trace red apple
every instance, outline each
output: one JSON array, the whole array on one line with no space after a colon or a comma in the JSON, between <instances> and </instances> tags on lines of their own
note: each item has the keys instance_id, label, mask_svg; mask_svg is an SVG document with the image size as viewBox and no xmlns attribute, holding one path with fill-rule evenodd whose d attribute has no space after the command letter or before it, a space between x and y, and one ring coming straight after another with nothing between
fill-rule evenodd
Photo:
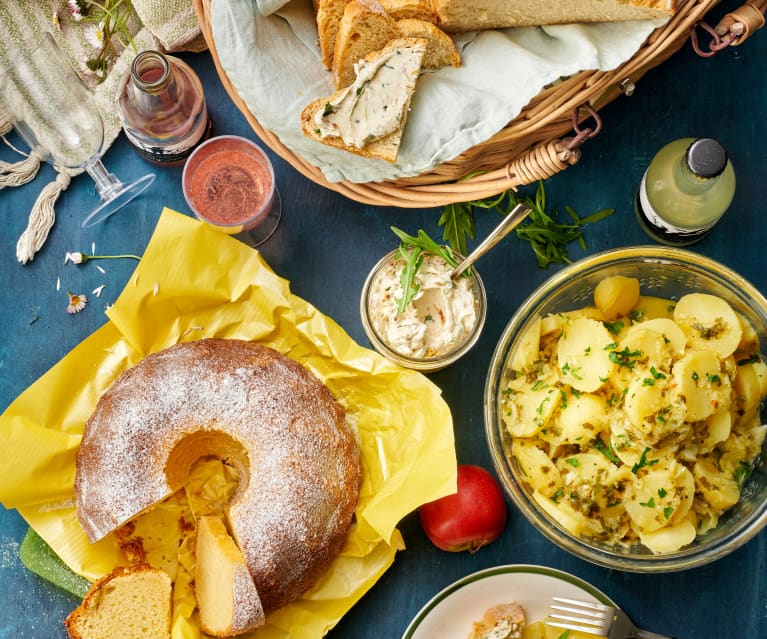
<instances>
[{"instance_id":1,"label":"red apple","mask_svg":"<svg viewBox=\"0 0 767 639\"><path fill-rule=\"evenodd\" d=\"M419 509L419 518L424 531L433 544L443 550L453 552L468 550L472 553L498 538L505 527L507 516L507 507L503 492L494 477L486 469L473 465L459 465L457 471L457 492L423 505Z\"/></svg>"}]
</instances>

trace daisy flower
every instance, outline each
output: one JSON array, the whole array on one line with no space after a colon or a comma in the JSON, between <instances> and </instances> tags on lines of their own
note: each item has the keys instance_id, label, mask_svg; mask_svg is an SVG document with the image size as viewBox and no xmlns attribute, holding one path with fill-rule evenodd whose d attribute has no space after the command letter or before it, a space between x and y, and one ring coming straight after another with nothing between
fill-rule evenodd
<instances>
[{"instance_id":1,"label":"daisy flower","mask_svg":"<svg viewBox=\"0 0 767 639\"><path fill-rule=\"evenodd\" d=\"M90 260L101 259L130 259L141 260L139 256L130 254L112 255L91 255L81 252L67 252L65 255L64 263L82 264Z\"/></svg>"},{"instance_id":2,"label":"daisy flower","mask_svg":"<svg viewBox=\"0 0 767 639\"><path fill-rule=\"evenodd\" d=\"M73 19L77 22L81 21L83 16L78 0L67 0L67 6L71 14Z\"/></svg>"},{"instance_id":3,"label":"daisy flower","mask_svg":"<svg viewBox=\"0 0 767 639\"><path fill-rule=\"evenodd\" d=\"M105 45L105 24L103 20L97 24L93 24L86 30L85 37L88 43L97 51L101 51Z\"/></svg>"},{"instance_id":4,"label":"daisy flower","mask_svg":"<svg viewBox=\"0 0 767 639\"><path fill-rule=\"evenodd\" d=\"M68 314L72 314L77 313L83 309L86 305L87 301L87 297L82 294L75 294L68 292L67 294L69 303L66 310Z\"/></svg>"}]
</instances>

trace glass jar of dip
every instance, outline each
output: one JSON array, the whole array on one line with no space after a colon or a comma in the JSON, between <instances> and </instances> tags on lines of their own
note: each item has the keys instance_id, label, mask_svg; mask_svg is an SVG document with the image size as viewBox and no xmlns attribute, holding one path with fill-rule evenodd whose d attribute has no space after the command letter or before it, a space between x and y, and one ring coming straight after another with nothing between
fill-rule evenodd
<instances>
[{"instance_id":1,"label":"glass jar of dip","mask_svg":"<svg viewBox=\"0 0 767 639\"><path fill-rule=\"evenodd\" d=\"M433 372L449 366L471 349L479 337L485 322L487 301L484 285L476 269L472 267L467 274L451 279L452 266L436 255L424 254L424 261L415 278L420 289L403 313L399 311L397 301L402 295L400 279L404 263L397 248L382 258L372 269L363 286L360 303L360 310L363 327L372 346L386 358L402 366L424 372ZM455 253L456 259L460 262L463 258Z\"/></svg>"}]
</instances>

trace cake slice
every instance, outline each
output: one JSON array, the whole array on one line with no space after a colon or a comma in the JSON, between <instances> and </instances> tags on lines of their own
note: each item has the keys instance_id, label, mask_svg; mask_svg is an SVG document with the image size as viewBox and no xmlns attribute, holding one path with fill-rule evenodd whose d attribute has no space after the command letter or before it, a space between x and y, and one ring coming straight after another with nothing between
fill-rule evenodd
<instances>
[{"instance_id":1,"label":"cake slice","mask_svg":"<svg viewBox=\"0 0 767 639\"><path fill-rule=\"evenodd\" d=\"M216 637L230 637L257 629L265 623L264 611L252 578L242 554L220 519L214 516L203 516L198 519L197 530L195 577L196 596L200 617L200 624L203 632Z\"/></svg>"},{"instance_id":2,"label":"cake slice","mask_svg":"<svg viewBox=\"0 0 767 639\"><path fill-rule=\"evenodd\" d=\"M92 585L82 602L65 620L65 627L71 639L170 639L172 596L172 581L165 571L147 565L119 567Z\"/></svg>"},{"instance_id":3,"label":"cake slice","mask_svg":"<svg viewBox=\"0 0 767 639\"><path fill-rule=\"evenodd\" d=\"M337 91L332 95L315 100L305 107L301 116L302 132L307 136L328 145L366 157L382 159L392 163L396 161L412 97L428 42L422 38L399 38L389 42L383 49L371 53L358 63L356 77L352 85Z\"/></svg>"},{"instance_id":4,"label":"cake slice","mask_svg":"<svg viewBox=\"0 0 767 639\"><path fill-rule=\"evenodd\" d=\"M401 36L395 20L385 10L377 0L352 0L346 4L336 37L332 65L334 85L338 89L348 86L355 80L355 65L369 53L380 50L391 40Z\"/></svg>"},{"instance_id":5,"label":"cake slice","mask_svg":"<svg viewBox=\"0 0 767 639\"><path fill-rule=\"evenodd\" d=\"M419 19L409 18L396 21L402 37L413 37L424 38L428 40L428 44L422 65L422 69L435 69L445 66L459 67L461 63L461 58L452 39L441 29L429 21Z\"/></svg>"}]
</instances>

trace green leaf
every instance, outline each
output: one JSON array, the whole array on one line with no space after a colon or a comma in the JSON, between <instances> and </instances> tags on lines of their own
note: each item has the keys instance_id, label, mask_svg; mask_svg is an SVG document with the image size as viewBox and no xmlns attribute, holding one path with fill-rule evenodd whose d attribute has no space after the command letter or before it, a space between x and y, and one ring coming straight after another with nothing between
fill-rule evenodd
<instances>
[{"instance_id":1,"label":"green leaf","mask_svg":"<svg viewBox=\"0 0 767 639\"><path fill-rule=\"evenodd\" d=\"M415 281L415 277L423 262L423 254L431 254L439 256L447 262L450 266L455 267L458 263L449 247L445 247L438 244L424 230L419 230L417 236L413 236L396 227L390 227L400 240L399 253L400 258L406 263L400 277L400 283L403 293L402 297L396 300L399 313L404 312L408 305L419 291L419 287Z\"/></svg>"},{"instance_id":2,"label":"green leaf","mask_svg":"<svg viewBox=\"0 0 767 639\"><path fill-rule=\"evenodd\" d=\"M461 255L467 256L467 237L473 239L476 233L475 224L472 208L470 203L465 202L463 203L453 203L446 206L439 219L438 225L443 228L443 241L445 242Z\"/></svg>"}]
</instances>

